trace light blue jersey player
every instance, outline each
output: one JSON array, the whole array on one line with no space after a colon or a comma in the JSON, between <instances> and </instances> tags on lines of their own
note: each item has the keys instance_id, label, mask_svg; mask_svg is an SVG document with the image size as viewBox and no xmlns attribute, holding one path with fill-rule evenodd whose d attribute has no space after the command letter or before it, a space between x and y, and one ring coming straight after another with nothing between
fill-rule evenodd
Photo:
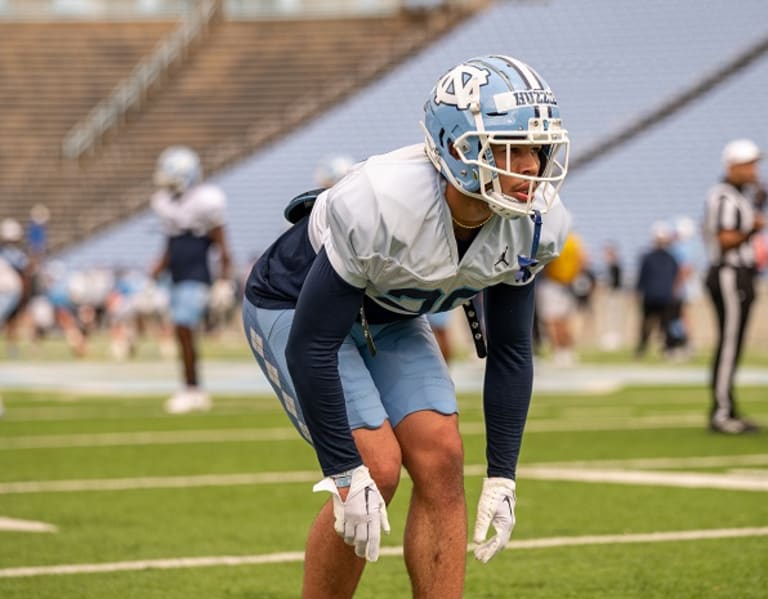
<instances>
[{"instance_id":1,"label":"light blue jersey player","mask_svg":"<svg viewBox=\"0 0 768 599\"><path fill-rule=\"evenodd\" d=\"M461 597L464 580L467 518L463 482L463 456L454 386L425 316L466 304L482 291L487 340L487 362L484 387L488 465L475 524L476 557L485 563L507 544L514 522L516 466L533 385L531 342L534 275L561 250L568 228L568 215L557 193L566 174L569 144L554 94L532 67L507 56L486 56L462 62L440 77L425 103L426 142L368 158L329 190L300 195L285 212L296 222L259 259L248 278L244 308L244 327L254 356L272 384L294 426L315 449L325 477L314 489L333 494L312 527L307 547L304 586L305 596L351 597L366 562L378 559L381 530L390 531L385 504L393 498L403 465L414 483L405 533L405 556L414 596ZM478 328L476 309L469 303L467 311ZM485 539L491 523L497 534Z\"/></svg>"},{"instance_id":2,"label":"light blue jersey player","mask_svg":"<svg viewBox=\"0 0 768 599\"><path fill-rule=\"evenodd\" d=\"M202 169L199 157L192 149L182 146L171 146L159 156L154 178L157 189L150 202L161 222L166 238L165 250L151 271L154 278L167 271L172 279L170 310L183 365L185 387L169 399L164 408L171 414L210 409L210 399L199 384L195 333L206 314L213 277L209 260L209 250L218 249L221 268L216 285L230 286L229 280L230 258L225 236L226 197L221 189L211 184L202 183Z\"/></svg>"}]
</instances>

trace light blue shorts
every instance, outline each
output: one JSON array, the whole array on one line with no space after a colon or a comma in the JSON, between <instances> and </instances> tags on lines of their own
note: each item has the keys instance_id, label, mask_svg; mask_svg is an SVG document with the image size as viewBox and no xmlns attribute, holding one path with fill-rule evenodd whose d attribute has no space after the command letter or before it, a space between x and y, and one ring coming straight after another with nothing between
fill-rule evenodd
<instances>
[{"instance_id":1,"label":"light blue shorts","mask_svg":"<svg viewBox=\"0 0 768 599\"><path fill-rule=\"evenodd\" d=\"M350 429L378 429L387 419L394 428L409 414L417 411L430 410L448 415L458 412L454 385L426 318L421 317L387 324L370 326L376 348L376 356L370 355L360 323L355 323L339 350L339 372L344 392ZM245 330L253 355L275 391L291 421L304 438L311 443L310 436L286 365L285 350L295 310L273 310L259 309L246 300L243 304L243 318Z\"/></svg>"},{"instance_id":2,"label":"light blue shorts","mask_svg":"<svg viewBox=\"0 0 768 599\"><path fill-rule=\"evenodd\" d=\"M446 328L449 323L451 315L450 311L447 312L433 313L427 315L427 319L432 326L438 328Z\"/></svg>"},{"instance_id":3,"label":"light blue shorts","mask_svg":"<svg viewBox=\"0 0 768 599\"><path fill-rule=\"evenodd\" d=\"M192 328L196 327L202 320L207 308L209 296L209 285L201 282L193 281L182 281L171 286L171 303L170 307L172 320L174 324L181 326Z\"/></svg>"},{"instance_id":4,"label":"light blue shorts","mask_svg":"<svg viewBox=\"0 0 768 599\"><path fill-rule=\"evenodd\" d=\"M6 292L0 292L0 325L3 325L6 321L9 315L15 310L19 303L22 295L20 291L10 291Z\"/></svg>"}]
</instances>

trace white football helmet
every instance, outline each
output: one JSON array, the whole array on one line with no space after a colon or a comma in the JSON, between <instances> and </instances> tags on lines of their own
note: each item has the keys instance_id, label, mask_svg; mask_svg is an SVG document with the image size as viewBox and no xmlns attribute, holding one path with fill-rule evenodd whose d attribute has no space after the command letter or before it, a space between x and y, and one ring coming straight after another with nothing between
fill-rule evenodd
<instances>
[{"instance_id":1,"label":"white football helmet","mask_svg":"<svg viewBox=\"0 0 768 599\"><path fill-rule=\"evenodd\" d=\"M506 218L533 214L535 209L543 213L550 208L566 175L569 153L569 135L562 125L557 100L546 82L528 65L509 56L491 55L468 60L454 67L439 79L425 103L426 152L436 168L462 193L486 201L495 212ZM520 173L511 169L510 149L519 145L540 147L540 171L535 175ZM515 177L528 182L528 200L524 202L502 192L498 175ZM493 155L494 146L506 147L506 164L497 164ZM534 207L534 193L538 187L536 202Z\"/></svg>"},{"instance_id":2,"label":"white football helmet","mask_svg":"<svg viewBox=\"0 0 768 599\"><path fill-rule=\"evenodd\" d=\"M202 170L200 158L196 152L185 146L171 146L164 150L159 156L154 176L154 182L156 186L167 189L176 194L181 194L202 181Z\"/></svg>"},{"instance_id":3,"label":"white football helmet","mask_svg":"<svg viewBox=\"0 0 768 599\"><path fill-rule=\"evenodd\" d=\"M323 188L328 188L332 186L344 177L356 162L351 157L344 155L335 155L326 157L319 163L314 172L316 183Z\"/></svg>"}]
</instances>

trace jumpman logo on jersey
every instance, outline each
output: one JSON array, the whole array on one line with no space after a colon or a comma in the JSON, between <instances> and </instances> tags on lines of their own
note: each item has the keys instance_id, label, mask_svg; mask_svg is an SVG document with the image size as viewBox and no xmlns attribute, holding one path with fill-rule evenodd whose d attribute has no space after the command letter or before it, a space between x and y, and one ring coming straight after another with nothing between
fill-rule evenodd
<instances>
[{"instance_id":1,"label":"jumpman logo on jersey","mask_svg":"<svg viewBox=\"0 0 768 599\"><path fill-rule=\"evenodd\" d=\"M499 264L503 263L504 265L509 266L509 264L506 257L509 249L509 248L508 244L500 255L497 261L495 262L494 267L499 266Z\"/></svg>"}]
</instances>

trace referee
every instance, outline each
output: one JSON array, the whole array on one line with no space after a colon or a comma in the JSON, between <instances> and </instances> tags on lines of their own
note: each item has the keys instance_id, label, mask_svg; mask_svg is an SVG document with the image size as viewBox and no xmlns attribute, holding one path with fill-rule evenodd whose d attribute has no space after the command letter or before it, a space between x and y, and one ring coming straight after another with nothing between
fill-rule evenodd
<instances>
[{"instance_id":1,"label":"referee","mask_svg":"<svg viewBox=\"0 0 768 599\"><path fill-rule=\"evenodd\" d=\"M739 434L758 431L757 425L741 417L738 412L733 392L735 373L740 355L751 306L755 297L756 270L752 236L765 226L765 217L756 206L756 193L760 190L757 165L762 155L754 141L739 139L726 144L722 154L722 160L725 171L725 179L710 189L706 202L704 233L710 261L706 282L718 319L718 343L712 367L711 386L713 401L710 413L710 427L712 431L728 434Z\"/></svg>"}]
</instances>

